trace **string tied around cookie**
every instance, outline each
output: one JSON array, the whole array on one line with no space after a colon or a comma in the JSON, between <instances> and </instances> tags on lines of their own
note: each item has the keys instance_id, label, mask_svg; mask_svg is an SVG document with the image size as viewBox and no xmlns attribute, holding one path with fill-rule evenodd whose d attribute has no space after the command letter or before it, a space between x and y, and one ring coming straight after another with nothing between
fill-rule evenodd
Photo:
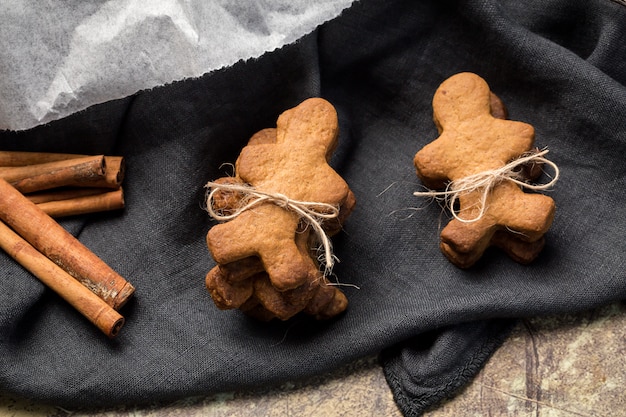
<instances>
[{"instance_id":1,"label":"string tied around cookie","mask_svg":"<svg viewBox=\"0 0 626 417\"><path fill-rule=\"evenodd\" d=\"M499 168L480 172L448 183L444 191L429 190L424 192L416 191L414 195L420 197L428 197L444 199L454 218L465 223L475 222L482 218L487 208L487 202L490 191L498 184L504 181L511 181L524 188L536 191L546 190L554 186L559 177L559 168L555 163L543 157L548 153L547 149L538 152L533 151L523 154L518 158ZM530 184L521 173L521 167L532 163L549 165L554 172L550 181L544 184ZM479 203L479 212L474 218L466 219L461 218L455 207L457 201L461 195L478 191L482 194Z\"/></svg>"},{"instance_id":2,"label":"string tied around cookie","mask_svg":"<svg viewBox=\"0 0 626 417\"><path fill-rule=\"evenodd\" d=\"M204 186L209 189L206 200L206 208L210 216L219 221L228 221L234 219L244 212L265 203L271 203L283 208L294 212L308 225L312 227L324 250L323 254L319 259L324 266L324 276L331 275L335 260L332 250L332 244L322 226L323 221L337 218L339 214L339 208L328 203L301 201L292 199L282 193L272 193L259 190L250 185L241 184L209 182ZM227 191L244 194L240 205L226 214L214 209L212 202L215 194L220 191Z\"/></svg>"}]
</instances>

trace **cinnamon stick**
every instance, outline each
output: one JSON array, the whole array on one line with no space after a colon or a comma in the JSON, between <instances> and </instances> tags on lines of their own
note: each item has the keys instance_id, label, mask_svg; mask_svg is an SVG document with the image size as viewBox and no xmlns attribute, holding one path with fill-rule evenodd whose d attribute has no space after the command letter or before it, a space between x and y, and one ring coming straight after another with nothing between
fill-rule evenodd
<instances>
[{"instance_id":1,"label":"cinnamon stick","mask_svg":"<svg viewBox=\"0 0 626 417\"><path fill-rule=\"evenodd\" d=\"M0 247L25 268L42 281L46 285L58 294L109 337L113 338L118 334L123 325L125 320L117 311L58 266L0 221Z\"/></svg>"},{"instance_id":2,"label":"cinnamon stick","mask_svg":"<svg viewBox=\"0 0 626 417\"><path fill-rule=\"evenodd\" d=\"M38 164L77 158L87 155L70 154L66 153L31 152L26 151L0 151L0 167L14 167Z\"/></svg>"},{"instance_id":3,"label":"cinnamon stick","mask_svg":"<svg viewBox=\"0 0 626 417\"><path fill-rule=\"evenodd\" d=\"M25 195L28 199L36 204L44 203L54 201L59 201L100 194L111 191L110 190L97 187L69 187L67 188L62 188L45 190L38 192L26 194Z\"/></svg>"},{"instance_id":4,"label":"cinnamon stick","mask_svg":"<svg viewBox=\"0 0 626 417\"><path fill-rule=\"evenodd\" d=\"M59 182L49 184L46 188L54 188L63 185L63 174L55 172L59 167L63 168L78 164L91 158L104 158L102 172L95 176L89 170L76 172L72 175L73 181L65 185L101 187L117 189L121 184L125 174L125 162L122 156L99 156L75 154L32 152L0 151L0 176L12 184L15 180L28 178L37 175L55 173L51 180ZM30 192L38 190L25 190L17 186L21 192ZM69 171L64 173L69 176Z\"/></svg>"},{"instance_id":5,"label":"cinnamon stick","mask_svg":"<svg viewBox=\"0 0 626 417\"><path fill-rule=\"evenodd\" d=\"M134 287L62 227L48 215L3 179L0 179L0 219L9 226L39 251L96 294L116 310L122 307L134 292Z\"/></svg>"},{"instance_id":6,"label":"cinnamon stick","mask_svg":"<svg viewBox=\"0 0 626 417\"><path fill-rule=\"evenodd\" d=\"M54 218L64 217L120 209L124 207L124 197L122 188L117 190L90 195L82 196L38 203L37 206L47 214Z\"/></svg>"},{"instance_id":7,"label":"cinnamon stick","mask_svg":"<svg viewBox=\"0 0 626 417\"><path fill-rule=\"evenodd\" d=\"M0 168L0 177L7 181L22 193L26 193L65 186L83 186L92 184L101 181L105 178L105 161L104 156L100 155L31 165L16 167L4 167Z\"/></svg>"},{"instance_id":8,"label":"cinnamon stick","mask_svg":"<svg viewBox=\"0 0 626 417\"><path fill-rule=\"evenodd\" d=\"M104 156L105 162L105 176L104 180L96 181L92 186L97 186L116 189L120 187L125 175L125 161L123 157L119 156Z\"/></svg>"}]
</instances>

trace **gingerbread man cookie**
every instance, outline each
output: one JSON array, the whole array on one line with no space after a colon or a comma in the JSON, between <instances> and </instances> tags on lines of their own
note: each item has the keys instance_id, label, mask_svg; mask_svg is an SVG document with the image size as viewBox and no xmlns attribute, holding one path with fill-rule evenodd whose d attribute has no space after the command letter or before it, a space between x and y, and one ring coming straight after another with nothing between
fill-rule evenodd
<instances>
[{"instance_id":1,"label":"gingerbread man cookie","mask_svg":"<svg viewBox=\"0 0 626 417\"><path fill-rule=\"evenodd\" d=\"M501 103L490 90L486 82L476 74L461 73L451 77L442 83L435 93L433 100L434 120L439 132L439 137L425 146L415 155L414 162L417 174L425 186L432 189L442 188L449 184L457 184L471 178L486 181L486 185L458 191L457 195L459 205L458 214L441 232L440 249L454 264L462 268L468 268L478 260L489 246L498 246L516 260L524 263L532 261L543 247L544 235L550 227L554 217L555 205L552 199L544 195L524 192L519 181L511 181L506 176L499 177L494 181L489 178L490 173L499 173L513 161L532 150L534 141L534 128L529 124L505 119L506 112L501 109ZM518 179L515 174L506 173L513 179Z\"/></svg>"},{"instance_id":2,"label":"gingerbread man cookie","mask_svg":"<svg viewBox=\"0 0 626 417\"><path fill-rule=\"evenodd\" d=\"M355 204L354 196L345 181L327 164L337 144L338 128L336 112L331 104L321 98L312 98L278 116L276 128L265 129L254 135L242 150L235 164L236 176L232 178L223 178L211 183L215 189L209 204L215 209L228 215L236 214L230 219L213 227L207 235L207 245L217 264L208 274L206 280L207 286L217 306L221 308L239 308L257 317L287 319L301 310L320 318L333 315L345 309L347 301L341 291L328 285L326 278L320 271L317 255L311 253L310 247L319 245L318 238L326 241L326 250L329 244L326 238L338 232ZM307 221L309 215L315 222ZM318 223L320 217L327 217Z\"/></svg>"}]
</instances>

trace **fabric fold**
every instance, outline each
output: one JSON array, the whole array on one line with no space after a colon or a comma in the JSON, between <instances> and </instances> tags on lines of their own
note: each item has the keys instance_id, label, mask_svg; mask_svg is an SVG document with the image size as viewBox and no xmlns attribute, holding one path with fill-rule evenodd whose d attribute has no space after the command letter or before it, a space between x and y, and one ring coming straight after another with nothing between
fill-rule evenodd
<instances>
[{"instance_id":1,"label":"fabric fold","mask_svg":"<svg viewBox=\"0 0 626 417\"><path fill-rule=\"evenodd\" d=\"M453 397L456 392L470 383L486 362L505 339L514 325L515 320L487 320L483 321L463 324L439 330L425 333L409 341L401 343L382 352L380 358L386 379L391 388L396 402L402 412L407 416L418 416L443 400Z\"/></svg>"}]
</instances>

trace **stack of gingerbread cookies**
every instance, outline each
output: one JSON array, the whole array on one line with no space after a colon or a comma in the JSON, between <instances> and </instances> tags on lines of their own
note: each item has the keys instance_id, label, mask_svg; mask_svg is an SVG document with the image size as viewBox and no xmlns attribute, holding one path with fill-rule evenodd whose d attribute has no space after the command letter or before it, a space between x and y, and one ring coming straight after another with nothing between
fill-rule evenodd
<instances>
[{"instance_id":1,"label":"stack of gingerbread cookies","mask_svg":"<svg viewBox=\"0 0 626 417\"><path fill-rule=\"evenodd\" d=\"M450 261L461 268L469 268L480 258L488 247L494 246L503 250L518 263L529 263L536 258L544 246L544 236L552 224L555 212L555 204L553 199L543 194L524 192L522 188L531 186L525 182L536 179L542 172L537 161L551 162L533 155L534 143L534 130L531 125L517 121L507 120L507 112L501 100L491 92L486 81L474 73L459 73L444 81L436 91L433 100L434 120L440 136L425 146L415 155L414 162L418 176L428 189L435 190L472 178L479 186L466 190L456 192L458 207L450 207L457 214L440 233L440 248ZM554 182L558 176L558 169L554 178L548 185ZM515 165L515 171L506 168ZM521 164L525 160L531 164Z\"/></svg>"},{"instance_id":2,"label":"stack of gingerbread cookies","mask_svg":"<svg viewBox=\"0 0 626 417\"><path fill-rule=\"evenodd\" d=\"M328 281L329 267L333 261L329 237L339 232L355 204L354 196L346 183L327 163L337 145L338 133L337 115L333 106L322 98L312 98L280 114L276 127L262 130L253 136L242 150L236 162L234 176L221 178L208 184L207 209L220 223L211 228L207 236L208 248L217 264L207 274L206 285L217 307L221 309L239 309L249 315L264 320L278 319L286 320L301 312L319 319L331 318L344 311L348 303L343 291Z\"/></svg>"}]
</instances>

